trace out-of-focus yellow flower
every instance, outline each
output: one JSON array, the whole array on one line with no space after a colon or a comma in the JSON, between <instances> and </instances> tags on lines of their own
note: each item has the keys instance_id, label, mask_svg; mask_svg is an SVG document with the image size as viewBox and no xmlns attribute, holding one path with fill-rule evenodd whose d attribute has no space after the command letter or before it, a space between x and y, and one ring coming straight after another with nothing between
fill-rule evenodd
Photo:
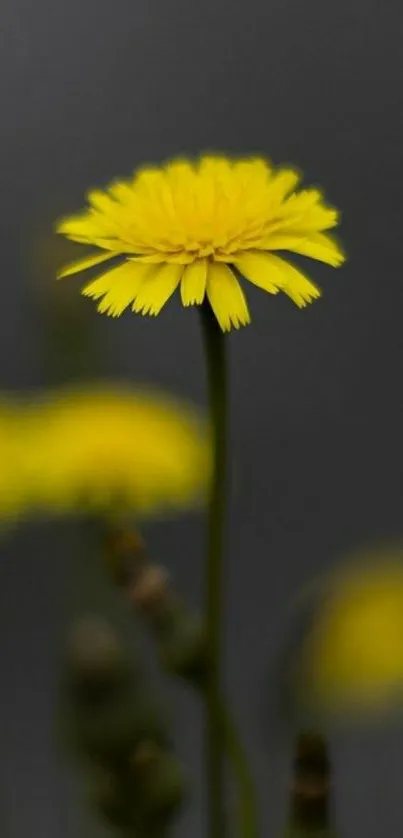
<instances>
[{"instance_id":1,"label":"out-of-focus yellow flower","mask_svg":"<svg viewBox=\"0 0 403 838\"><path fill-rule=\"evenodd\" d=\"M310 704L323 712L331 711L364 714L375 712L391 705L403 705L403 553L399 555L380 555L375 563L370 556L370 562L338 574L312 616L311 627L303 642L296 670L297 678L304 687L304 694Z\"/></svg>"},{"instance_id":2,"label":"out-of-focus yellow flower","mask_svg":"<svg viewBox=\"0 0 403 838\"><path fill-rule=\"evenodd\" d=\"M128 307L141 314L156 315L179 287L183 306L200 305L207 296L222 330L228 331L251 322L248 307L239 280L240 275L272 295L283 290L300 308L320 296L320 291L301 271L279 256L278 252L289 251L319 260L337 268L345 259L340 247L327 231L338 224L339 213L324 204L322 193L315 187L296 191L301 176L292 168L275 169L267 160L259 158L232 160L222 156L204 156L197 162L176 159L163 166L139 170L129 181L115 181L105 191L93 190L88 193L89 208L80 214L61 220L55 229L75 242L98 247L102 251L70 264L58 273L59 278L77 273L116 257L124 257L124 261L85 286L82 293L99 301L98 311L117 317Z\"/></svg>"},{"instance_id":3,"label":"out-of-focus yellow flower","mask_svg":"<svg viewBox=\"0 0 403 838\"><path fill-rule=\"evenodd\" d=\"M58 513L88 509L105 510L115 505L143 516L171 509L191 506L201 499L208 485L211 465L209 435L193 410L158 394L145 390L136 391L115 387L87 387L83 389L63 390L49 395L30 408L31 444L30 468L32 502L39 509Z\"/></svg>"},{"instance_id":4,"label":"out-of-focus yellow flower","mask_svg":"<svg viewBox=\"0 0 403 838\"><path fill-rule=\"evenodd\" d=\"M17 407L4 399L0 399L0 523L12 522L16 519L25 511L28 497L28 484L25 454L25 437L26 427L22 416Z\"/></svg>"}]
</instances>

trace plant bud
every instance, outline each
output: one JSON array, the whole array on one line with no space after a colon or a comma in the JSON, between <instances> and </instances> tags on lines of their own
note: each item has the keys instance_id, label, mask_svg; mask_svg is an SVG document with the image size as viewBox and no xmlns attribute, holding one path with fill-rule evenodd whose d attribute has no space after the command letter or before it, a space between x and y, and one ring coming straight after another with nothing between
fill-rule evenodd
<instances>
[{"instance_id":1,"label":"plant bud","mask_svg":"<svg viewBox=\"0 0 403 838\"><path fill-rule=\"evenodd\" d=\"M163 568L156 565L147 565L143 567L130 592L131 599L137 608L152 618L154 614L158 614L159 611L164 608L168 590L169 577L167 571Z\"/></svg>"},{"instance_id":2,"label":"plant bud","mask_svg":"<svg viewBox=\"0 0 403 838\"><path fill-rule=\"evenodd\" d=\"M138 533L123 529L119 530L111 529L106 538L106 559L109 571L111 572L115 582L119 585L125 587L130 584L133 578L140 572L145 560L145 546L143 541Z\"/></svg>"},{"instance_id":3,"label":"plant bud","mask_svg":"<svg viewBox=\"0 0 403 838\"><path fill-rule=\"evenodd\" d=\"M101 696L117 686L126 682L129 677L130 669L115 633L109 626L107 622L99 618L86 618L76 623L70 636L68 653L70 676L76 688L89 697Z\"/></svg>"},{"instance_id":4,"label":"plant bud","mask_svg":"<svg viewBox=\"0 0 403 838\"><path fill-rule=\"evenodd\" d=\"M184 800L186 793L186 786L183 769L178 760L170 754L161 751L158 756L154 755L150 763L142 770L135 763L133 769L133 779L141 794L141 798L147 822L151 824L165 822L177 813ZM135 754L132 763L136 759Z\"/></svg>"},{"instance_id":5,"label":"plant bud","mask_svg":"<svg viewBox=\"0 0 403 838\"><path fill-rule=\"evenodd\" d=\"M139 742L131 757L130 761L133 769L140 775L149 770L152 771L161 754L161 748L155 741L146 739Z\"/></svg>"},{"instance_id":6,"label":"plant bud","mask_svg":"<svg viewBox=\"0 0 403 838\"><path fill-rule=\"evenodd\" d=\"M190 613L177 603L172 603L169 612L165 614L166 619L158 626L158 648L161 664L168 672L184 679L200 687L204 682L207 670L207 658L205 636L202 622L198 617Z\"/></svg>"},{"instance_id":7,"label":"plant bud","mask_svg":"<svg viewBox=\"0 0 403 838\"><path fill-rule=\"evenodd\" d=\"M164 727L156 711L152 706L146 696L138 696L131 690L126 690L124 694L119 694L115 700L89 708L80 706L75 712L75 737L79 749L93 759L101 763L110 765L119 764L127 760L137 744L145 738L165 744L166 738Z\"/></svg>"}]
</instances>

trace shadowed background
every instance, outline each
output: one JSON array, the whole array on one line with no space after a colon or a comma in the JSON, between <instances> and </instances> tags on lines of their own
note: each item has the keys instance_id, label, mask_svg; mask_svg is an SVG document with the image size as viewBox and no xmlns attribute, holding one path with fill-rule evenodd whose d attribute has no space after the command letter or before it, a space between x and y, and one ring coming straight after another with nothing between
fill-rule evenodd
<instances>
[{"instance_id":1,"label":"shadowed background","mask_svg":"<svg viewBox=\"0 0 403 838\"><path fill-rule=\"evenodd\" d=\"M301 313L285 296L268 297L248 283L247 292L254 324L228 339L232 385L234 479L232 488L227 573L227 688L254 762L264 814L265 836L278 836L284 814L287 750L270 749L271 697L262 716L262 682L286 633L291 597L318 572L333 565L346 550L378 538L403 536L402 462L403 360L401 251L403 148L403 104L401 34L403 14L398 0L389 0L384 10L373 0L340 0L336 4L293 0L188 3L184 0L71 0L66 4L52 0L3 0L0 16L1 189L2 293L0 336L1 387L10 391L40 387L56 381L47 367L39 291L50 285L67 247L51 238L53 219L80 208L85 190L130 172L139 164L206 149L269 155L275 163L294 163L304 171L307 183L321 183L332 203L343 210L342 234L350 259L340 272L312 263L308 273L325 289L323 298ZM76 575L82 549L79 530L66 523L27 527L2 540L0 577L1 741L2 835L13 838L31 833L54 838L99 833L93 824L84 831L80 790L54 742L54 712L61 638L66 618L74 565ZM98 316L91 301L78 300L99 343L100 356L91 371L125 381L149 381L205 404L205 384L197 314L172 301L157 321L126 314L119 321ZM403 746L401 730L386 730L334 739L335 800L340 838L399 835L403 827ZM182 592L201 605L202 517L194 516L146 527L152 552L168 565ZM197 701L183 689L169 687L180 751L199 782L201 718ZM205 834L201 785L178 827L180 836ZM77 296L81 278L66 281Z\"/></svg>"}]
</instances>

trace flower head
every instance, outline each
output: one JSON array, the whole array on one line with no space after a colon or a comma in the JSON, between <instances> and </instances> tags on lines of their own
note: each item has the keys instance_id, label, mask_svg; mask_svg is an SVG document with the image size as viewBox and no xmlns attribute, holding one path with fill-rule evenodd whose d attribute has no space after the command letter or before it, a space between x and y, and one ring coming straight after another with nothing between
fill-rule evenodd
<instances>
[{"instance_id":1,"label":"flower head","mask_svg":"<svg viewBox=\"0 0 403 838\"><path fill-rule=\"evenodd\" d=\"M209 438L193 410L154 393L100 386L55 392L30 408L31 438L30 470L32 502L37 509L64 513L81 509L106 510L115 504L143 516L174 508L189 507L201 498L207 486L210 473L210 449Z\"/></svg>"},{"instance_id":2,"label":"flower head","mask_svg":"<svg viewBox=\"0 0 403 838\"><path fill-rule=\"evenodd\" d=\"M402 555L385 555L379 557L381 561L371 561L338 574L325 594L318 601L311 616L310 628L301 642L299 652L294 660L295 684L303 689L305 703L321 713L358 712L361 716L398 705L403 706L403 570Z\"/></svg>"},{"instance_id":3,"label":"flower head","mask_svg":"<svg viewBox=\"0 0 403 838\"><path fill-rule=\"evenodd\" d=\"M89 208L82 213L60 221L55 229L75 242L96 247L101 251L66 266L59 274L59 278L79 272L119 256L123 261L83 287L83 294L99 301L98 311L117 317L130 306L134 312L156 316L179 287L183 306L200 305L207 296L222 330L227 331L250 322L249 310L239 279L243 277L270 294L286 293L300 308L320 296L320 290L299 270L277 254L282 251L289 251L319 260L335 267L342 264L344 257L339 245L327 232L338 224L338 212L325 204L321 193L316 187L296 191L300 176L291 168L274 169L266 160L258 158L231 160L223 156L204 156L197 162L174 160L163 166L139 170L129 181L115 181L105 191L95 190L88 192Z\"/></svg>"}]
</instances>

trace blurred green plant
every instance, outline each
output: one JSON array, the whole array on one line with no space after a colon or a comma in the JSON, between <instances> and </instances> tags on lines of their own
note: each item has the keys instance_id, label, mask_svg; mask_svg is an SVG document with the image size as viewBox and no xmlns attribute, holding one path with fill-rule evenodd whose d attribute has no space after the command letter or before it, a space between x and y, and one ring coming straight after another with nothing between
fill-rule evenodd
<instances>
[{"instance_id":1,"label":"blurred green plant","mask_svg":"<svg viewBox=\"0 0 403 838\"><path fill-rule=\"evenodd\" d=\"M165 721L147 683L139 660L125 654L114 629L103 619L87 617L74 623L70 634L67 651L62 704L66 741L84 761L88 798L101 816L122 835L149 836L163 836L183 803L187 790L184 772L173 752Z\"/></svg>"},{"instance_id":2,"label":"blurred green plant","mask_svg":"<svg viewBox=\"0 0 403 838\"><path fill-rule=\"evenodd\" d=\"M172 677L181 679L196 689L203 700L208 680L209 657L204 622L181 598L173 588L169 575L164 567L155 563L149 556L145 542L138 531L134 531L122 522L99 521L100 546L105 565L112 580L124 590L128 602L147 625L154 640L158 659L165 672ZM237 807L240 833L245 838L256 838L259 833L258 808L253 778L246 753L223 696L219 696L220 744L231 767L237 790Z\"/></svg>"}]
</instances>

